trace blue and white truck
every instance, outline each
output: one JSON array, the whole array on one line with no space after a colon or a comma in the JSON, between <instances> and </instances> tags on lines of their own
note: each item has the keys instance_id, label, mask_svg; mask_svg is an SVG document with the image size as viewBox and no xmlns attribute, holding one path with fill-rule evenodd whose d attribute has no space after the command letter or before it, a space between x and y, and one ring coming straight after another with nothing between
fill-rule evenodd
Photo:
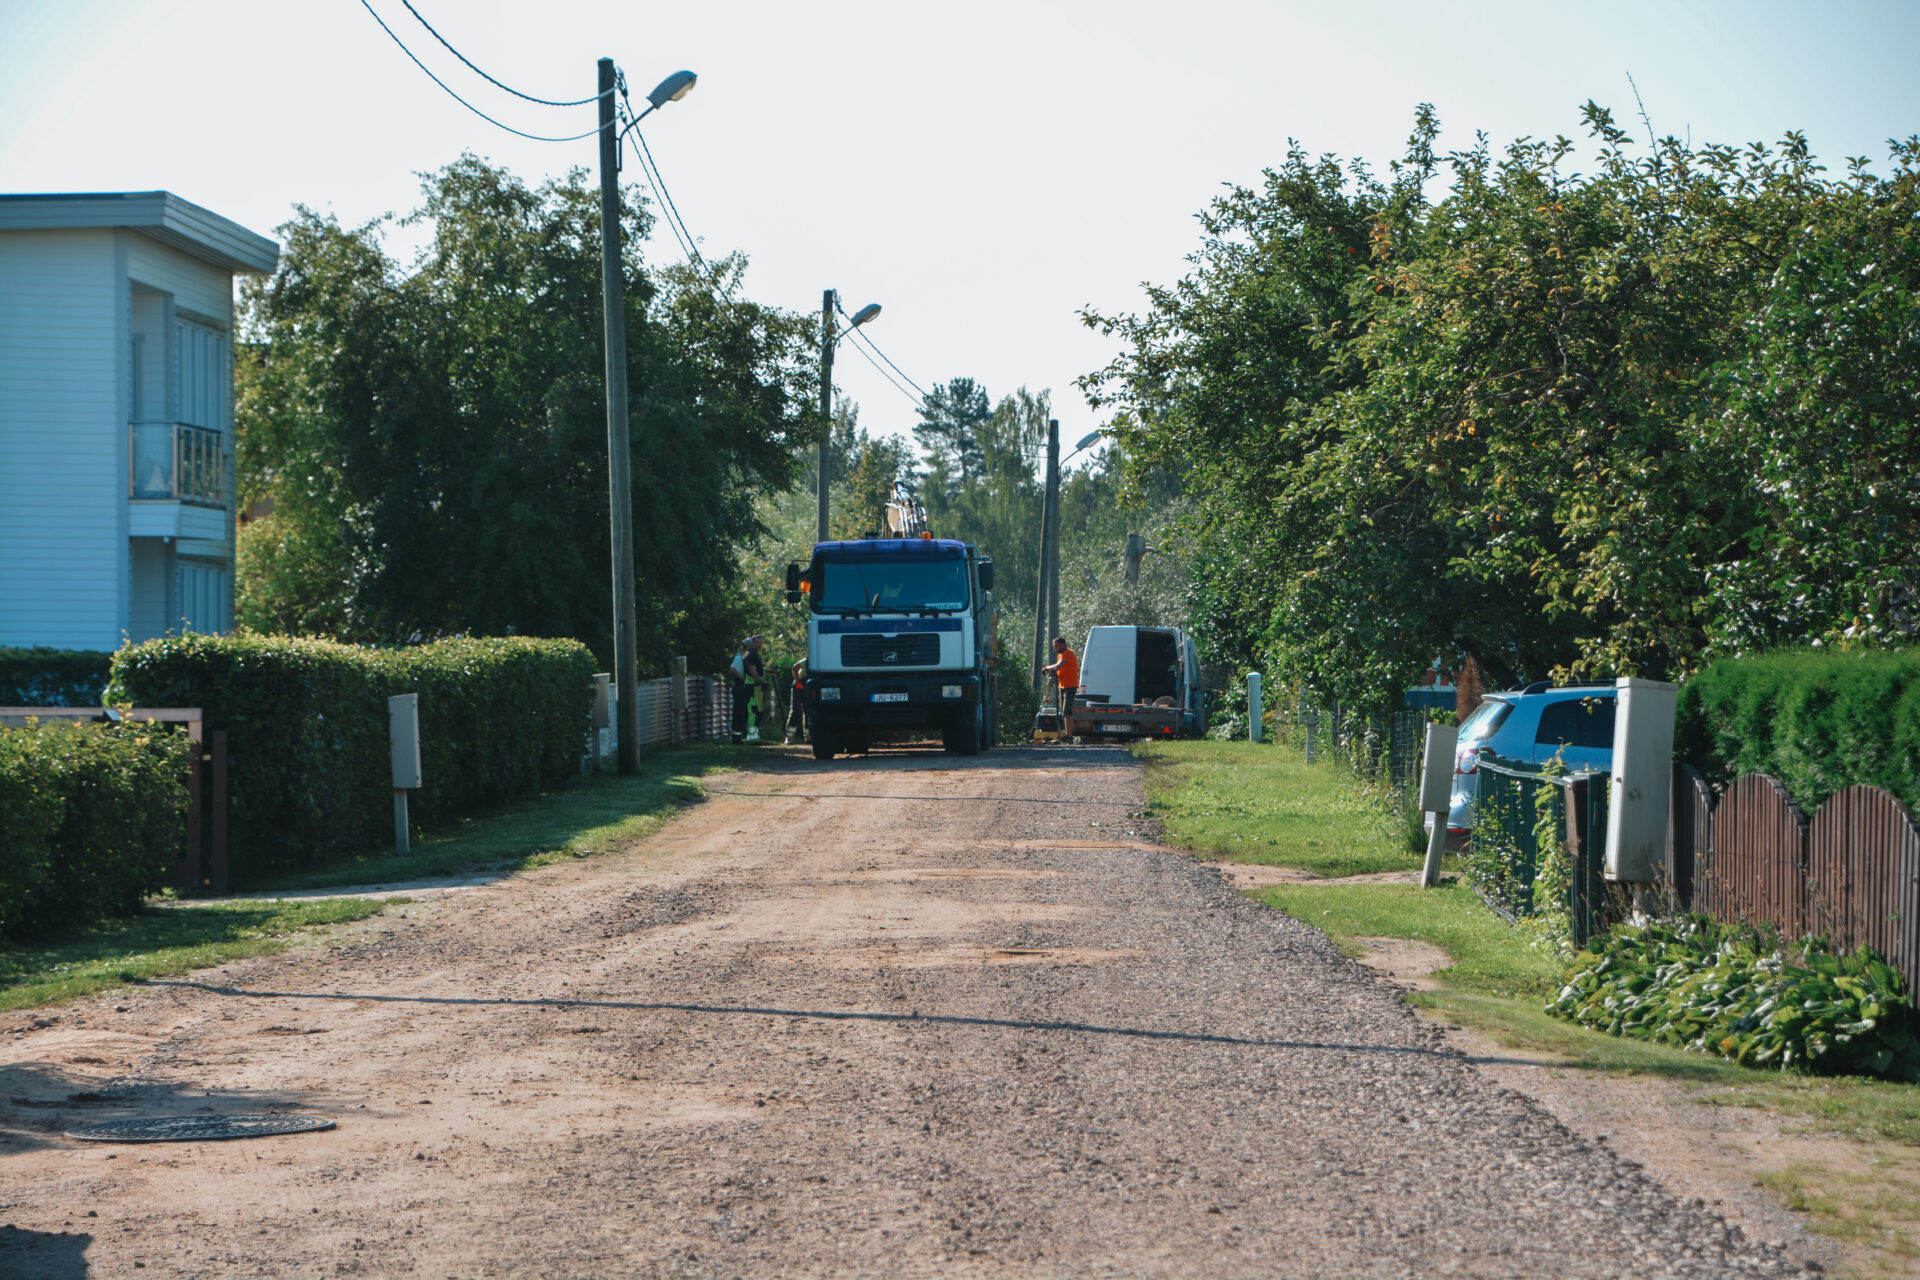
<instances>
[{"instance_id":1,"label":"blue and white truck","mask_svg":"<svg viewBox=\"0 0 1920 1280\"><path fill-rule=\"evenodd\" d=\"M947 751L971 756L993 745L997 721L997 614L992 592L993 564L969 543L921 536L818 542L808 566L788 565L787 599L808 606L807 674L802 689L809 738L815 759L867 752L880 731L937 730Z\"/></svg>"}]
</instances>

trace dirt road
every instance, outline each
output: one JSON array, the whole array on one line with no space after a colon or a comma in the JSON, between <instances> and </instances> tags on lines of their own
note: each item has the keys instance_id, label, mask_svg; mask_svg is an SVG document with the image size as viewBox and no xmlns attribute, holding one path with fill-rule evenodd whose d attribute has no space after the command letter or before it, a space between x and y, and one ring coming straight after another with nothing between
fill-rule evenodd
<instances>
[{"instance_id":1,"label":"dirt road","mask_svg":"<svg viewBox=\"0 0 1920 1280\"><path fill-rule=\"evenodd\" d=\"M966 761L922 751L821 765L789 755L714 781L714 795L645 846L400 908L328 947L243 963L72 1007L53 1026L6 1037L0 1130L0 1269L11 1275L836 1276L1619 1276L1793 1274L1793 1267L1487 1078L1318 933L1236 894L1217 872L1145 840L1138 769L1122 751L1020 749ZM323 1112L340 1120L333 1132L201 1146L107 1147L69 1143L58 1131L83 1119L276 1108Z\"/></svg>"}]
</instances>

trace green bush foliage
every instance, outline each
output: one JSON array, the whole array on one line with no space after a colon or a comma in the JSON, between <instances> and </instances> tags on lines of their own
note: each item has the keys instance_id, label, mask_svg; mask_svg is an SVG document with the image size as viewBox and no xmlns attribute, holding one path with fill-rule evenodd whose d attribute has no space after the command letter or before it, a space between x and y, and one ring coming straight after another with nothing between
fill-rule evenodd
<instances>
[{"instance_id":1,"label":"green bush foliage","mask_svg":"<svg viewBox=\"0 0 1920 1280\"><path fill-rule=\"evenodd\" d=\"M391 787L387 697L406 692L420 695L423 787L410 798L413 819L425 826L480 807L537 792L577 772L592 694L593 659L576 641L522 638L446 640L409 648L379 649L287 637L186 635L147 642L116 653L111 698L144 706L199 706L209 729L229 733L231 867L240 878L314 866L375 841L391 829Z\"/></svg>"},{"instance_id":2,"label":"green bush foliage","mask_svg":"<svg viewBox=\"0 0 1920 1280\"><path fill-rule=\"evenodd\" d=\"M45 647L21 648L0 647L0 706L47 707L98 706L109 677L111 654L97 651L62 650Z\"/></svg>"},{"instance_id":3,"label":"green bush foliage","mask_svg":"<svg viewBox=\"0 0 1920 1280\"><path fill-rule=\"evenodd\" d=\"M182 847L192 745L183 733L145 725L116 726L48 720L20 728L0 728L0 937L135 912L145 894L157 888Z\"/></svg>"},{"instance_id":4,"label":"green bush foliage","mask_svg":"<svg viewBox=\"0 0 1920 1280\"><path fill-rule=\"evenodd\" d=\"M1920 1080L1920 1043L1913 1034L1913 1006L1899 974L1869 947L1841 957L1816 938L1788 946L1750 927L1723 925L1703 915L1671 922L1621 928L1595 939L1575 957L1566 985L1547 1006L1547 1012L1611 1034L1721 1055L1746 1066L1836 1074L1868 1074L1909 1081Z\"/></svg>"},{"instance_id":5,"label":"green bush foliage","mask_svg":"<svg viewBox=\"0 0 1920 1280\"><path fill-rule=\"evenodd\" d=\"M1677 710L1676 753L1718 785L1751 771L1777 776L1797 802L1810 812L1846 785L1876 785L1898 797L1912 813L1920 814L1920 650L1899 651L1803 649L1713 663L1681 688Z\"/></svg>"}]
</instances>

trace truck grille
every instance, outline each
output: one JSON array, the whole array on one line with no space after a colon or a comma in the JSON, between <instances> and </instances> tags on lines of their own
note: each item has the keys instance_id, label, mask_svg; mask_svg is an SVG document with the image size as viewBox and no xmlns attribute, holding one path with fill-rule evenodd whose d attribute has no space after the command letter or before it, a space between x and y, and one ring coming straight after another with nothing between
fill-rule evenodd
<instances>
[{"instance_id":1,"label":"truck grille","mask_svg":"<svg viewBox=\"0 0 1920 1280\"><path fill-rule=\"evenodd\" d=\"M939 635L935 633L909 633L894 637L865 633L842 635L841 640L841 666L846 667L882 667L924 665L936 665L939 660Z\"/></svg>"}]
</instances>

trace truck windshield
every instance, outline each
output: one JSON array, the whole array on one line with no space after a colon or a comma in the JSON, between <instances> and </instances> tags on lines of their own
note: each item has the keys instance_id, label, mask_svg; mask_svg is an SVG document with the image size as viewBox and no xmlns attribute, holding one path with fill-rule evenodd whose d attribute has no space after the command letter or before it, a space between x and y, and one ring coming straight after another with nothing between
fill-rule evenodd
<instances>
[{"instance_id":1,"label":"truck windshield","mask_svg":"<svg viewBox=\"0 0 1920 1280\"><path fill-rule=\"evenodd\" d=\"M823 562L821 589L812 596L812 608L818 612L877 611L885 612L958 611L968 607L966 561L959 559L892 558L884 560Z\"/></svg>"}]
</instances>

